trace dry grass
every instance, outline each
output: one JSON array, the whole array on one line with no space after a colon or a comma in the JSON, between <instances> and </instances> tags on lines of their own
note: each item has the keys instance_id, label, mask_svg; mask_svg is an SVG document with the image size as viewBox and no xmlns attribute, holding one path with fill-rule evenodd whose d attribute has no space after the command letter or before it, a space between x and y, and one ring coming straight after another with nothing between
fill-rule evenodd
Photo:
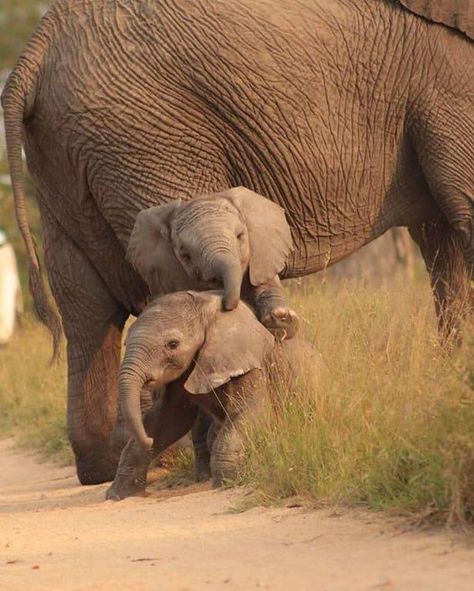
<instances>
[{"instance_id":1,"label":"dry grass","mask_svg":"<svg viewBox=\"0 0 474 591\"><path fill-rule=\"evenodd\" d=\"M323 353L328 369L321 378L319 392L313 392L301 385L294 391L274 392L275 405L248 432L248 458L243 479L268 499L272 500L296 495L322 503L341 503L358 504L377 509L391 509L450 524L474 522L474 344L472 329L461 348L448 356L439 348L431 297L426 284L404 286L402 281L376 291L352 285L325 284L317 287L310 281L292 289L292 301L307 322L307 334Z\"/></svg>"},{"instance_id":2,"label":"dry grass","mask_svg":"<svg viewBox=\"0 0 474 591\"><path fill-rule=\"evenodd\" d=\"M48 334L28 313L21 326L8 346L0 349L0 407L2 411L0 418L0 434L7 436L15 436L19 444L37 449L45 457L53 456L64 462L73 459L67 439L65 422L66 412L66 374L64 361L56 365L48 366L51 355L51 343Z\"/></svg>"},{"instance_id":3,"label":"dry grass","mask_svg":"<svg viewBox=\"0 0 474 591\"><path fill-rule=\"evenodd\" d=\"M66 410L66 373L64 359L57 365L49 366L52 351L50 338L47 332L34 319L31 312L31 299L28 292L27 263L25 248L15 221L14 208L10 187L5 183L0 183L0 225L5 229L16 253L25 302L26 313L21 320L21 323L12 340L6 347L0 348L0 436L15 436L19 444L37 449L45 457L53 457L65 462L72 460L72 453L67 440L65 422ZM31 230L37 242L41 246L40 220L36 204L31 197L30 184L26 183L29 190L28 207L28 214ZM4 155L0 155L0 175L7 175L8 169Z\"/></svg>"}]
</instances>

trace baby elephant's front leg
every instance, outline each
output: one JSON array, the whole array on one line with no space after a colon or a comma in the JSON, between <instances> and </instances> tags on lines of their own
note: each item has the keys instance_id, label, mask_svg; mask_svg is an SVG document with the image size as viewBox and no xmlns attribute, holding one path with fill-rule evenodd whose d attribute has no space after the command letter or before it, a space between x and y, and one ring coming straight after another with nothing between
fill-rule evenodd
<instances>
[{"instance_id":1,"label":"baby elephant's front leg","mask_svg":"<svg viewBox=\"0 0 474 591\"><path fill-rule=\"evenodd\" d=\"M242 467L245 455L246 431L265 407L268 395L267 388L267 381L263 371L256 369L232 380L223 387L224 395L220 400L225 410L226 416L223 422L208 439L211 450L211 470L214 486L221 486L228 480L234 480L238 475Z\"/></svg>"},{"instance_id":2,"label":"baby elephant's front leg","mask_svg":"<svg viewBox=\"0 0 474 591\"><path fill-rule=\"evenodd\" d=\"M129 440L122 453L116 475L113 483L106 493L106 498L110 500L120 500L129 496L143 494L146 487L146 480L148 467L153 456L161 453L187 433L192 427L197 415L197 407L192 403L179 382L175 382L168 385L165 390L155 402L153 408L144 416L144 426L147 433L154 441L152 450L146 450L133 437Z\"/></svg>"},{"instance_id":3,"label":"baby elephant's front leg","mask_svg":"<svg viewBox=\"0 0 474 591\"><path fill-rule=\"evenodd\" d=\"M153 455L153 450L146 449L138 442L135 439L131 438L123 449L115 477L113 482L106 493L106 499L116 501L121 500L127 497L139 495L144 493L146 486L148 468Z\"/></svg>"},{"instance_id":4,"label":"baby elephant's front leg","mask_svg":"<svg viewBox=\"0 0 474 591\"><path fill-rule=\"evenodd\" d=\"M277 275L272 281L266 284L258 286L255 290L255 305L258 318L262 323L278 340L289 339L295 336L299 328L299 319L295 311L289 307L284 290Z\"/></svg>"},{"instance_id":5,"label":"baby elephant's front leg","mask_svg":"<svg viewBox=\"0 0 474 591\"><path fill-rule=\"evenodd\" d=\"M222 486L226 481L235 479L242 464L244 453L244 446L242 434L232 420L226 419L223 425L217 428L215 438L212 447L210 463L214 486Z\"/></svg>"}]
</instances>

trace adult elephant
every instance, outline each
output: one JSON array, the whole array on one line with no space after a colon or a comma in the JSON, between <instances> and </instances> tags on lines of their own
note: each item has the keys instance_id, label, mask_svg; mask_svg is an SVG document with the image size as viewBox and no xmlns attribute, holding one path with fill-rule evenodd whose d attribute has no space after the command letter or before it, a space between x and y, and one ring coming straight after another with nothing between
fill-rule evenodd
<instances>
[{"instance_id":1,"label":"adult elephant","mask_svg":"<svg viewBox=\"0 0 474 591\"><path fill-rule=\"evenodd\" d=\"M149 206L242 185L265 196L285 208L296 246L281 277L295 277L317 271L349 254L394 226L407 226L420 245L432 278L442 330L450 332L461 296L467 293L474 257L473 199L474 195L474 18L462 0L430 2L403 0L402 4L440 23L434 24L390 0L303 0L288 2L281 0L58 0L46 14L11 75L2 97L11 174L18 219L30 256L30 278L39 316L59 335L59 323L48 306L40 280L38 261L26 220L21 175L21 136L23 130L28 166L36 182L44 232L46 268L68 342L68 427L81 483L95 483L113 478L118 451L110 441L117 414L117 377L122 329L129 314L137 314L147 298L147 289L123 256L137 211Z\"/></svg>"}]
</instances>

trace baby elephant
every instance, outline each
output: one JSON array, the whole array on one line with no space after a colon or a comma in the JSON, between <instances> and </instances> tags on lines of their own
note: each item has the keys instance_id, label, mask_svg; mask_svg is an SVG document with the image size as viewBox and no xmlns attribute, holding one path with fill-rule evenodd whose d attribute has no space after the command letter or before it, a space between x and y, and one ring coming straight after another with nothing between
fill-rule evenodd
<instances>
[{"instance_id":1,"label":"baby elephant","mask_svg":"<svg viewBox=\"0 0 474 591\"><path fill-rule=\"evenodd\" d=\"M119 375L121 409L134 436L124 448L115 479L107 494L107 498L117 500L144 491L148 466L153 454L160 453L188 432L192 428L200 409L213 417L216 429L211 429L211 474L216 485L235 475L242 453L241 423L245 415L253 415L266 398L268 382L268 368L272 360L282 358L274 353L276 348L287 346L295 348L297 339L279 344L245 304L241 303L231 312L222 311L222 294L218 292L194 292L188 291L165 295L151 302L132 326L127 336L126 351ZM143 387L157 388L167 384L165 391L142 421L140 409L140 393Z\"/></svg>"},{"instance_id":2,"label":"baby elephant","mask_svg":"<svg viewBox=\"0 0 474 591\"><path fill-rule=\"evenodd\" d=\"M278 277L293 249L292 236L283 209L268 199L243 187L235 187L222 192L202 195L187 201L178 200L143 210L138 215L130 238L127 255L129 259L149 285L152 294L169 293L187 289L202 290L223 288L223 307L227 310L234 310L241 298L256 309L258 317L267 328L277 334L284 332L287 338L292 338L298 330L298 318L294 311L290 309Z\"/></svg>"}]
</instances>

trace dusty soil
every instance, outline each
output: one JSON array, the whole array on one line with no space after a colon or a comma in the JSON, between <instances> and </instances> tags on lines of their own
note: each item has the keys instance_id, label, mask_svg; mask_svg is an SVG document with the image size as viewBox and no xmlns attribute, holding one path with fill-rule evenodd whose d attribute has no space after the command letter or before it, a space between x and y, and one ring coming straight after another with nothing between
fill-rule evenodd
<instances>
[{"instance_id":1,"label":"dusty soil","mask_svg":"<svg viewBox=\"0 0 474 591\"><path fill-rule=\"evenodd\" d=\"M371 514L335 511L308 512L300 508L254 508L240 514L234 510L245 499L241 491L212 491L194 486L177 492L156 492L145 498L129 499L120 503L104 502L105 485L84 488L78 485L73 469L37 463L31 456L17 454L11 450L11 442L0 442L0 590L5 591L80 591L138 590L195 591L268 589L274 591L293 589L315 591L403 590L412 591L471 591L474 587L474 551L464 536L403 532L393 522Z\"/></svg>"}]
</instances>

